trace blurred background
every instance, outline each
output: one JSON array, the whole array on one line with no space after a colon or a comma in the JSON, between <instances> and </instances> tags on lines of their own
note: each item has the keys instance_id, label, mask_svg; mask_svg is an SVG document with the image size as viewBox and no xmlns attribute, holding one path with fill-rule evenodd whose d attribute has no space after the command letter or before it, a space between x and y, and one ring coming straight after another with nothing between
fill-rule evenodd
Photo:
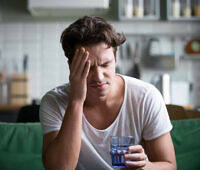
<instances>
[{"instance_id":1,"label":"blurred background","mask_svg":"<svg viewBox=\"0 0 200 170\"><path fill-rule=\"evenodd\" d=\"M23 106L32 104L39 105L42 96L48 91L57 86L68 82L69 71L66 59L60 44L60 36L63 30L75 20L85 15L94 15L103 17L109 21L117 31L126 35L127 40L122 46L118 48L118 55L116 69L117 73L132 76L153 84L160 90L165 100L166 104L180 105L188 109L198 109L200 106L200 6L200 0L100 0L78 0L74 1L68 0L62 0L58 1L52 0L0 0L0 114L0 121L16 121L18 110Z\"/></svg>"}]
</instances>

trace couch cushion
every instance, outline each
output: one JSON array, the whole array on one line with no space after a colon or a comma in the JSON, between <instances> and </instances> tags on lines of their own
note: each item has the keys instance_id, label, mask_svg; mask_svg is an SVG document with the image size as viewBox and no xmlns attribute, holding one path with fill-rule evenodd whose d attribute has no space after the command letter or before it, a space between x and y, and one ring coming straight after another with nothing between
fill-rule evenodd
<instances>
[{"instance_id":1,"label":"couch cushion","mask_svg":"<svg viewBox=\"0 0 200 170\"><path fill-rule=\"evenodd\" d=\"M178 120L174 120L172 121L173 127L173 131L172 129L171 134L173 141L175 149L177 162L178 170L200 170L200 120L199 118L197 119L190 119Z\"/></svg>"},{"instance_id":2,"label":"couch cushion","mask_svg":"<svg viewBox=\"0 0 200 170\"><path fill-rule=\"evenodd\" d=\"M42 131L40 123L6 123L1 122L0 125L0 169L7 170L15 170L17 169L21 170L25 169L32 170L36 170L44 169L42 163L41 159L42 143Z\"/></svg>"}]
</instances>

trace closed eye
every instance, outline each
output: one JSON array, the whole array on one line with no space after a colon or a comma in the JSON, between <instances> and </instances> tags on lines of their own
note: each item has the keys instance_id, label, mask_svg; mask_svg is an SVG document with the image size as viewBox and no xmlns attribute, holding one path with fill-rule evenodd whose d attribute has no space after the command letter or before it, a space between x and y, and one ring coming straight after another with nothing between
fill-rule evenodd
<instances>
[{"instance_id":1,"label":"closed eye","mask_svg":"<svg viewBox=\"0 0 200 170\"><path fill-rule=\"evenodd\" d=\"M105 67L109 66L109 65L111 61L107 61L109 62L106 62L100 65L103 67Z\"/></svg>"},{"instance_id":2,"label":"closed eye","mask_svg":"<svg viewBox=\"0 0 200 170\"><path fill-rule=\"evenodd\" d=\"M107 67L109 65L107 64L102 64L101 66L103 67Z\"/></svg>"}]
</instances>

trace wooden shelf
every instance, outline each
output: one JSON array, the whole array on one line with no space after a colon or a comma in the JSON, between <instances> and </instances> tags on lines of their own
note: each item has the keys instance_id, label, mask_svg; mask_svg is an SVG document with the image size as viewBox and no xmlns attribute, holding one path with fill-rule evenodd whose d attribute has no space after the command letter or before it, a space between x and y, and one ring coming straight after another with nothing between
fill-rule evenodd
<instances>
[{"instance_id":1,"label":"wooden shelf","mask_svg":"<svg viewBox=\"0 0 200 170\"><path fill-rule=\"evenodd\" d=\"M153 16L148 16L140 17L136 17L128 18L124 16L120 16L119 19L122 21L155 21L159 20L159 17Z\"/></svg>"},{"instance_id":2,"label":"wooden shelf","mask_svg":"<svg viewBox=\"0 0 200 170\"><path fill-rule=\"evenodd\" d=\"M193 17L195 16L189 17L179 17L177 18L170 16L168 18L169 21L200 21L200 17Z\"/></svg>"},{"instance_id":3,"label":"wooden shelf","mask_svg":"<svg viewBox=\"0 0 200 170\"><path fill-rule=\"evenodd\" d=\"M200 54L185 54L180 57L180 58L184 60L200 60Z\"/></svg>"}]
</instances>

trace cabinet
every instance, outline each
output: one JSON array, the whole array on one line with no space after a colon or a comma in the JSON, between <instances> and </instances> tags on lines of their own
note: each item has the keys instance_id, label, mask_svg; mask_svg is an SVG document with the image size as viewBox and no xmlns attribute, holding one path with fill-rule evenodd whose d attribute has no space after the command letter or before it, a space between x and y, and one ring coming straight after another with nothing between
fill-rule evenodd
<instances>
[{"instance_id":1,"label":"cabinet","mask_svg":"<svg viewBox=\"0 0 200 170\"><path fill-rule=\"evenodd\" d=\"M118 11L119 19L122 20L128 20L132 21L133 20L159 20L160 16L160 0L118 0Z\"/></svg>"},{"instance_id":2,"label":"cabinet","mask_svg":"<svg viewBox=\"0 0 200 170\"><path fill-rule=\"evenodd\" d=\"M2 20L2 12L1 3L0 6L0 23Z\"/></svg>"},{"instance_id":3,"label":"cabinet","mask_svg":"<svg viewBox=\"0 0 200 170\"><path fill-rule=\"evenodd\" d=\"M186 20L191 21L200 21L200 0L167 0L167 16L168 20L182 21Z\"/></svg>"},{"instance_id":4,"label":"cabinet","mask_svg":"<svg viewBox=\"0 0 200 170\"><path fill-rule=\"evenodd\" d=\"M119 20L135 21L139 20L139 21L164 19L172 21L200 21L200 0L118 0L118 12Z\"/></svg>"}]
</instances>

